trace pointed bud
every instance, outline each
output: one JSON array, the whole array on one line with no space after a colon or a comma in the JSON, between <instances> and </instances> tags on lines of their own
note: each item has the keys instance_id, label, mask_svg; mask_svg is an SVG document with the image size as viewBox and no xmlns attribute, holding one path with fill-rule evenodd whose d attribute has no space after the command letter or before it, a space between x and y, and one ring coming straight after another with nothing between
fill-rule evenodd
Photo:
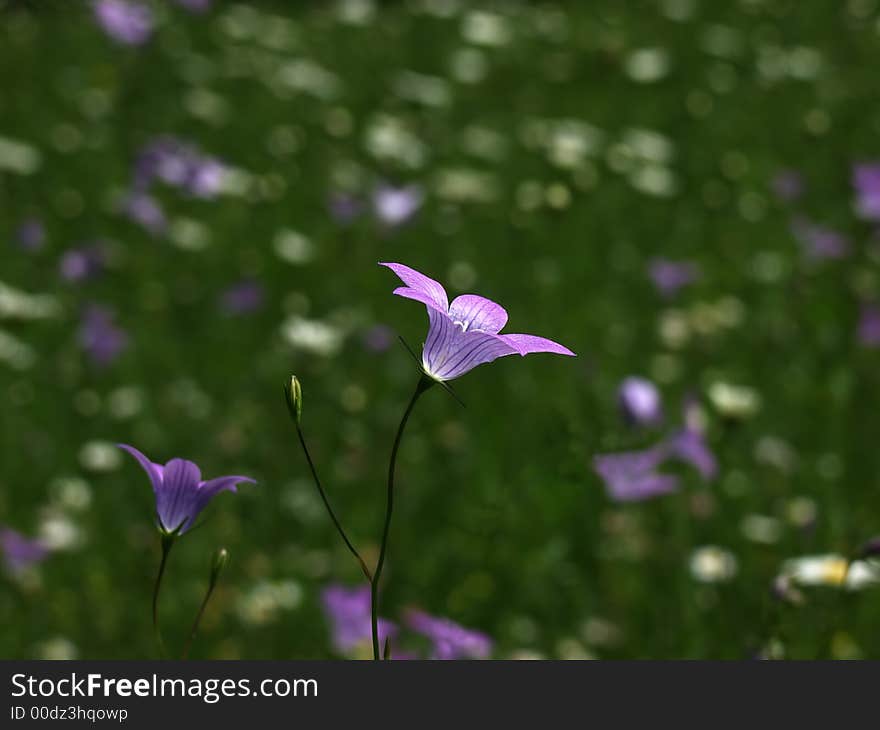
<instances>
[{"instance_id":1,"label":"pointed bud","mask_svg":"<svg viewBox=\"0 0 880 730\"><path fill-rule=\"evenodd\" d=\"M389 660L392 658L391 653L390 642L390 638L386 636L384 645L383 658L385 660Z\"/></svg>"},{"instance_id":2,"label":"pointed bud","mask_svg":"<svg viewBox=\"0 0 880 730\"><path fill-rule=\"evenodd\" d=\"M291 375L289 382L285 384L284 391L287 404L291 417L295 422L298 427L301 423L302 413L302 394L300 382L295 375Z\"/></svg>"},{"instance_id":3,"label":"pointed bud","mask_svg":"<svg viewBox=\"0 0 880 730\"><path fill-rule=\"evenodd\" d=\"M212 561L210 577L210 585L214 586L227 566L229 558L228 552L224 547L215 552Z\"/></svg>"}]
</instances>

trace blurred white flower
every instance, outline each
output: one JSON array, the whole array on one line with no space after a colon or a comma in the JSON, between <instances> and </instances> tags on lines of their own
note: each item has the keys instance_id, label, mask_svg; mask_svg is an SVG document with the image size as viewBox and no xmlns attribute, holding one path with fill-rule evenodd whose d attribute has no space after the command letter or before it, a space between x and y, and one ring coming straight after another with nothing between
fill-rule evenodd
<instances>
[{"instance_id":1,"label":"blurred white flower","mask_svg":"<svg viewBox=\"0 0 880 730\"><path fill-rule=\"evenodd\" d=\"M283 229L276 234L273 245L276 255L285 262L299 265L307 263L314 258L315 248L311 240L301 233L290 229Z\"/></svg>"},{"instance_id":2,"label":"blurred white flower","mask_svg":"<svg viewBox=\"0 0 880 730\"><path fill-rule=\"evenodd\" d=\"M23 320L46 319L56 317L60 314L61 309L57 299L51 295L43 294L31 294L14 288L0 281L0 319L16 319Z\"/></svg>"},{"instance_id":3,"label":"blurred white flower","mask_svg":"<svg viewBox=\"0 0 880 730\"><path fill-rule=\"evenodd\" d=\"M122 463L122 453L116 445L110 442L96 440L88 442L82 446L79 452L79 461L86 470L97 472L106 472L118 469Z\"/></svg>"},{"instance_id":4,"label":"blurred white flower","mask_svg":"<svg viewBox=\"0 0 880 730\"><path fill-rule=\"evenodd\" d=\"M808 556L791 559L784 562L781 571L782 575L803 586L819 586L842 587L845 580L845 587L849 590L856 590L880 583L880 566L869 561L859 560L850 563L843 556L836 554L824 554L826 555Z\"/></svg>"},{"instance_id":5,"label":"blurred white flower","mask_svg":"<svg viewBox=\"0 0 880 730\"><path fill-rule=\"evenodd\" d=\"M243 623L254 625L264 625L272 622L279 617L279 613L295 609L301 604L303 592L301 586L293 580L275 581L264 580L256 584L240 595L236 603L236 612Z\"/></svg>"},{"instance_id":6,"label":"blurred white flower","mask_svg":"<svg viewBox=\"0 0 880 730\"><path fill-rule=\"evenodd\" d=\"M36 658L43 660L59 661L74 660L78 658L79 652L75 644L65 637L57 636L45 640L36 646L35 653Z\"/></svg>"},{"instance_id":7,"label":"blurred white flower","mask_svg":"<svg viewBox=\"0 0 880 730\"><path fill-rule=\"evenodd\" d=\"M754 415L761 408L761 398L757 391L747 386L733 384L725 382L715 382L708 389L708 399L721 415L733 418L745 418Z\"/></svg>"},{"instance_id":8,"label":"blurred white flower","mask_svg":"<svg viewBox=\"0 0 880 730\"><path fill-rule=\"evenodd\" d=\"M297 348L329 357L337 354L341 348L344 337L342 330L335 326L319 320L309 319L296 315L292 315L281 325L282 335L287 342Z\"/></svg>"},{"instance_id":9,"label":"blurred white flower","mask_svg":"<svg viewBox=\"0 0 880 730\"><path fill-rule=\"evenodd\" d=\"M693 577L700 582L709 583L716 583L727 582L737 574L738 563L734 554L721 547L709 545L696 548L692 553L690 559L690 570Z\"/></svg>"}]
</instances>

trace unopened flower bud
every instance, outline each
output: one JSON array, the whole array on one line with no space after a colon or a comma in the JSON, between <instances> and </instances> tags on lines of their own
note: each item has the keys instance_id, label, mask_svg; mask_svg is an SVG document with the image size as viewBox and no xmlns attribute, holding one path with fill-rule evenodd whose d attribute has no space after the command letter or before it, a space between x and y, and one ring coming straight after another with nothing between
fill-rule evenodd
<instances>
[{"instance_id":1,"label":"unopened flower bud","mask_svg":"<svg viewBox=\"0 0 880 730\"><path fill-rule=\"evenodd\" d=\"M284 391L287 404L291 417L299 427L301 423L302 413L302 394L300 382L295 375L291 375L289 382L285 384Z\"/></svg>"},{"instance_id":2,"label":"unopened flower bud","mask_svg":"<svg viewBox=\"0 0 880 730\"><path fill-rule=\"evenodd\" d=\"M210 584L213 586L218 581L220 576L227 566L229 558L229 554L226 548L221 548L215 552L212 560L210 580Z\"/></svg>"}]
</instances>

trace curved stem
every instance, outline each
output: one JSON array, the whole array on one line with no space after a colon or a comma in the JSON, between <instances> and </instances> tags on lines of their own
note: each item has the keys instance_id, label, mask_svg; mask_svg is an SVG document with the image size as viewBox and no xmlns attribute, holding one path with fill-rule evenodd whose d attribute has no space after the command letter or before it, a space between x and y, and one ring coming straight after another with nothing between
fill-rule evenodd
<instances>
[{"instance_id":1,"label":"curved stem","mask_svg":"<svg viewBox=\"0 0 880 730\"><path fill-rule=\"evenodd\" d=\"M162 554L158 571L154 586L152 601L152 617L154 634L159 648L160 658L166 657L166 652L159 625L158 614L158 602L160 591L169 553L174 543L174 536L163 534L161 540Z\"/></svg>"},{"instance_id":2,"label":"curved stem","mask_svg":"<svg viewBox=\"0 0 880 730\"><path fill-rule=\"evenodd\" d=\"M404 413L398 428L391 452L388 475L386 501L386 511L380 551L375 571L371 580L371 621L372 641L374 660L381 659L380 652L378 628L378 586L385 560L393 509L394 485L394 477L397 455L405 428L415 404L420 396L424 392L436 382L427 376L422 374L411 399Z\"/></svg>"},{"instance_id":3,"label":"curved stem","mask_svg":"<svg viewBox=\"0 0 880 730\"><path fill-rule=\"evenodd\" d=\"M349 539L336 515L322 486L315 466L307 447L301 427L296 423L297 432L301 446L305 455L315 484L325 507L337 531L351 554L355 557L368 581L372 581L372 575L362 557Z\"/></svg>"},{"instance_id":4,"label":"curved stem","mask_svg":"<svg viewBox=\"0 0 880 730\"><path fill-rule=\"evenodd\" d=\"M217 582L212 580L209 584L208 588L199 609L191 629L190 634L187 640L180 658L185 660L188 656L190 649L198 630L200 622L210 599L214 591Z\"/></svg>"}]
</instances>

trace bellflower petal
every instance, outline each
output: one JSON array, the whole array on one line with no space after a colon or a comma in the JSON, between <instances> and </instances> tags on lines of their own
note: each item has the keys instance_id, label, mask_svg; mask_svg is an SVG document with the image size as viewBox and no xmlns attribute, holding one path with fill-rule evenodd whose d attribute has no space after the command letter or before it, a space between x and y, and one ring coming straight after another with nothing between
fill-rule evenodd
<instances>
[{"instance_id":1,"label":"bellflower petal","mask_svg":"<svg viewBox=\"0 0 880 730\"><path fill-rule=\"evenodd\" d=\"M418 300L433 308L447 312L449 307L447 294L443 286L438 282L405 265L397 263L386 263L380 262L380 265L385 266L393 271L405 283L406 287L395 289L394 293L401 296Z\"/></svg>"},{"instance_id":2,"label":"bellflower petal","mask_svg":"<svg viewBox=\"0 0 880 730\"><path fill-rule=\"evenodd\" d=\"M497 335L507 322L508 315L505 309L493 301L477 295L468 294L457 297L451 304L449 308L449 317L465 331L480 331Z\"/></svg>"},{"instance_id":3,"label":"bellflower petal","mask_svg":"<svg viewBox=\"0 0 880 730\"><path fill-rule=\"evenodd\" d=\"M235 492L237 483L256 483L253 479L243 476L225 476L205 481L201 481L201 474L198 466L192 462L178 458L170 460L164 467L155 463L134 447L123 444L117 445L132 455L147 473L152 484L156 498L156 512L158 517L160 530L166 533L176 532L181 535L188 530L213 497L223 490Z\"/></svg>"},{"instance_id":4,"label":"bellflower petal","mask_svg":"<svg viewBox=\"0 0 880 730\"><path fill-rule=\"evenodd\" d=\"M180 529L181 533L188 529L197 514L195 507L198 487L201 475L198 466L192 462L182 459L176 458L169 461L165 466L163 478L163 487L157 494L157 512L161 525L170 532Z\"/></svg>"},{"instance_id":5,"label":"bellflower petal","mask_svg":"<svg viewBox=\"0 0 880 730\"><path fill-rule=\"evenodd\" d=\"M522 356L529 354L545 352L569 356L576 356L575 353L560 344L546 338L525 334L509 334L507 335L499 335L500 339L512 347Z\"/></svg>"},{"instance_id":6,"label":"bellflower petal","mask_svg":"<svg viewBox=\"0 0 880 730\"><path fill-rule=\"evenodd\" d=\"M446 618L436 617L417 610L410 610L406 616L406 621L411 629L429 638L433 644L432 659L448 660L463 659L488 659L492 650L492 640L484 633L463 627Z\"/></svg>"},{"instance_id":7,"label":"bellflower petal","mask_svg":"<svg viewBox=\"0 0 880 730\"><path fill-rule=\"evenodd\" d=\"M330 621L333 645L340 654L347 654L362 645L367 645L371 639L370 589L367 585L350 589L340 585L331 585L324 589L321 598L325 614ZM394 640L399 628L392 622L381 617L377 619L380 645L384 646L386 639Z\"/></svg>"},{"instance_id":8,"label":"bellflower petal","mask_svg":"<svg viewBox=\"0 0 880 730\"><path fill-rule=\"evenodd\" d=\"M135 447L125 444L117 444L117 446L132 455L138 462L147 474L150 479L154 491L157 495L161 489L163 481L163 473L164 469L162 465L153 462Z\"/></svg>"}]
</instances>

